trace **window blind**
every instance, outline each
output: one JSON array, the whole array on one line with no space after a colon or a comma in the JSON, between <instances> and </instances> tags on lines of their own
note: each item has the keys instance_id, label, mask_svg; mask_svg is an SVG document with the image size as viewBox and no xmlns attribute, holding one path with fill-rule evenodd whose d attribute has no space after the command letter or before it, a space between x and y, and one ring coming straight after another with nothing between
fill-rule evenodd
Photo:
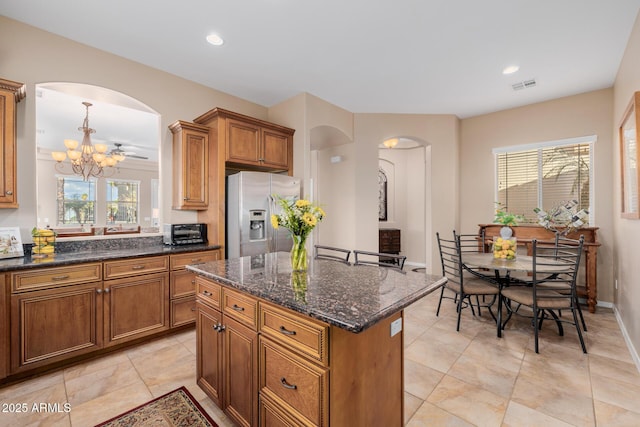
<instances>
[{"instance_id":1,"label":"window blind","mask_svg":"<svg viewBox=\"0 0 640 427\"><path fill-rule=\"evenodd\" d=\"M570 200L578 200L578 210L585 208L590 211L591 193L590 182L592 178L592 142L584 143L551 145L542 143L540 148L496 152L497 184L497 199L505 208L509 212L523 215L528 221L536 222L536 215L532 209L539 207L548 210Z\"/></svg>"}]
</instances>

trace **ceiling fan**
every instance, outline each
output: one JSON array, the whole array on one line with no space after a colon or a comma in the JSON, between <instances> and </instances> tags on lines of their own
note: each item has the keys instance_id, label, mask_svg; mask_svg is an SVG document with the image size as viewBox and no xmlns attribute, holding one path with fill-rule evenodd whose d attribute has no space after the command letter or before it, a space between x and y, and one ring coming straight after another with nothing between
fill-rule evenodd
<instances>
[{"instance_id":1,"label":"ceiling fan","mask_svg":"<svg viewBox=\"0 0 640 427\"><path fill-rule=\"evenodd\" d=\"M122 143L114 143L115 148L111 150L110 154L113 155L113 154L117 154L122 155L126 157L139 159L148 160L148 157L136 155L136 153L134 152L126 151L122 149Z\"/></svg>"}]
</instances>

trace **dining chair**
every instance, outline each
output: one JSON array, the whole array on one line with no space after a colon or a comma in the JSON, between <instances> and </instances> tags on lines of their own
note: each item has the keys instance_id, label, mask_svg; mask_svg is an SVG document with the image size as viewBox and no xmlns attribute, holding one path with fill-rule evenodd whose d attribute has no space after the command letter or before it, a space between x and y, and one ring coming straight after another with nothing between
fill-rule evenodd
<instances>
[{"instance_id":1,"label":"dining chair","mask_svg":"<svg viewBox=\"0 0 640 427\"><path fill-rule=\"evenodd\" d=\"M354 265L374 265L398 269L399 270L403 270L404 264L406 260L406 256L386 253L374 252L359 250L353 250L355 260Z\"/></svg>"},{"instance_id":2,"label":"dining chair","mask_svg":"<svg viewBox=\"0 0 640 427\"><path fill-rule=\"evenodd\" d=\"M463 274L464 269L462 259L462 252L459 234L452 240L442 238L439 233L436 233L441 261L442 273L448 280L446 284L442 287L436 315L438 317L443 299L453 299L456 305L457 317L457 322L456 331L460 330L461 313L463 308L470 307L473 315L475 316L475 311L474 306L471 300L471 296L492 296L491 301L485 303L484 305L489 311L494 320L497 320L491 308L499 295L499 287L495 284L487 280L481 278ZM445 296L445 288L455 293L455 297ZM478 306L481 306L479 299L476 299ZM480 310L478 310L478 315L481 315Z\"/></svg>"},{"instance_id":3,"label":"dining chair","mask_svg":"<svg viewBox=\"0 0 640 427\"><path fill-rule=\"evenodd\" d=\"M343 262L349 265L349 259L351 254L351 250L336 247L321 245L314 245L314 259L324 259L335 260Z\"/></svg>"},{"instance_id":4,"label":"dining chair","mask_svg":"<svg viewBox=\"0 0 640 427\"><path fill-rule=\"evenodd\" d=\"M539 333L544 319L553 319L558 327L558 334L563 337L564 333L563 322L575 325L583 352L587 352L577 314L580 310L577 297L576 282L584 241L584 235L578 240L560 238L556 245L543 244L539 245L536 239L532 240L532 277L531 286L519 286L502 289L502 296L510 302L506 305L509 314L503 325L507 323L513 314L519 315L531 318L535 340L535 352L539 353ZM571 314L571 320L560 316L559 311L569 310ZM531 309L526 311L519 309L524 306Z\"/></svg>"}]
</instances>

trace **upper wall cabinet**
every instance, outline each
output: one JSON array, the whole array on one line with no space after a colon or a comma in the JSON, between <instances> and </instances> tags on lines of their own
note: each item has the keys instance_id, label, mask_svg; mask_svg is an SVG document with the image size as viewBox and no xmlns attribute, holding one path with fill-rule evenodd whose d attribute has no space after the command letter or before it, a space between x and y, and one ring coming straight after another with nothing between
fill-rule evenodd
<instances>
[{"instance_id":1,"label":"upper wall cabinet","mask_svg":"<svg viewBox=\"0 0 640 427\"><path fill-rule=\"evenodd\" d=\"M209 200L208 178L209 168L209 127L178 120L168 127L173 132L173 209L190 210L204 210L208 208Z\"/></svg>"},{"instance_id":2,"label":"upper wall cabinet","mask_svg":"<svg viewBox=\"0 0 640 427\"><path fill-rule=\"evenodd\" d=\"M225 167L232 168L279 172L286 171L291 175L292 171L293 147L293 138L294 130L278 125L222 109L216 108L195 119L193 122L210 126L214 123L217 130L217 143L225 148Z\"/></svg>"},{"instance_id":3,"label":"upper wall cabinet","mask_svg":"<svg viewBox=\"0 0 640 427\"><path fill-rule=\"evenodd\" d=\"M22 83L0 79L0 208L17 208L16 157L16 105L25 95L25 85Z\"/></svg>"}]
</instances>

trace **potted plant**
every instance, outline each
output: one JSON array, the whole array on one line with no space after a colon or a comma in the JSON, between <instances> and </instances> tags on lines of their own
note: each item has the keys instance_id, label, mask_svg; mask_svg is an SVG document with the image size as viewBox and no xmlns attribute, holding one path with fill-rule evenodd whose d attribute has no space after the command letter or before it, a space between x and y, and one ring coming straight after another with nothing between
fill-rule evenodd
<instances>
[{"instance_id":1,"label":"potted plant","mask_svg":"<svg viewBox=\"0 0 640 427\"><path fill-rule=\"evenodd\" d=\"M499 202L496 202L496 206L495 217L493 222L504 226L500 229L500 237L495 240L493 244L493 250L494 258L499 259L511 260L515 259L517 251L517 241L513 234L511 227L516 226L520 222L525 220L524 216L507 212L504 205Z\"/></svg>"}]
</instances>

